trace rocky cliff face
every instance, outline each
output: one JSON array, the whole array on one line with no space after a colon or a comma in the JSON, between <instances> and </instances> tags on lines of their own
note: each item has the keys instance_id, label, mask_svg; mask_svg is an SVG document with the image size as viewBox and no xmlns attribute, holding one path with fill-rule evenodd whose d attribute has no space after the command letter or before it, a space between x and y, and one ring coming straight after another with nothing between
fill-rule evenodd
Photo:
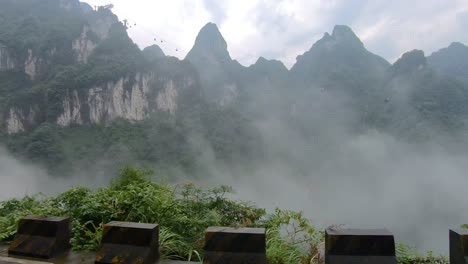
<instances>
[{"instance_id":1,"label":"rocky cliff face","mask_svg":"<svg viewBox=\"0 0 468 264\"><path fill-rule=\"evenodd\" d=\"M47 120L62 126L89 124L106 124L118 118L122 118L127 120L138 121L149 117L150 114L157 112L167 112L173 115L177 114L179 97L188 90L198 89L197 77L189 75L175 78L159 74L154 72L149 73L138 73L133 76L127 76L105 84L91 87L87 89L73 90L67 91L61 103L63 110L55 120ZM9 110L6 117L5 126L6 132L10 134L16 133L24 131L42 121L37 118L41 116L41 107L36 106L32 106L26 109L16 106L12 106Z\"/></svg>"},{"instance_id":2,"label":"rocky cliff face","mask_svg":"<svg viewBox=\"0 0 468 264\"><path fill-rule=\"evenodd\" d=\"M95 48L96 48L97 44L92 41L88 36L88 35L91 31L88 25L84 26L83 30L79 38L74 41L72 45L72 49L75 51L77 61L81 63L87 63L89 57Z\"/></svg>"},{"instance_id":3,"label":"rocky cliff face","mask_svg":"<svg viewBox=\"0 0 468 264\"><path fill-rule=\"evenodd\" d=\"M8 134L12 134L26 131L35 125L38 121L38 116L40 113L40 108L36 105L31 105L25 109L15 106L16 107L11 107L7 113L7 117L5 121L5 128Z\"/></svg>"},{"instance_id":4,"label":"rocky cliff face","mask_svg":"<svg viewBox=\"0 0 468 264\"><path fill-rule=\"evenodd\" d=\"M54 0L50 4L51 14L62 17L55 22L52 15L46 23L68 23L67 18L71 17L67 28L74 31L64 35L56 35L59 41L43 43L37 43L40 48L28 47L29 43L20 39L8 38L7 43L18 43L14 50L0 41L0 71L14 70L25 76L30 87L24 87L24 92L14 92L25 85L17 84L8 89L13 100L0 94L1 129L11 134L33 129L43 122L55 123L62 126L89 124L106 124L118 118L136 121L145 119L154 112L167 112L173 115L178 113L180 97L186 92L200 89L197 73L189 68L186 63L173 58L166 57L162 51L156 46L140 51L127 35L124 27L110 10L101 7L96 11L76 0ZM0 82L15 83L14 79L6 74ZM33 87L47 87L38 93L28 92ZM34 9L34 1L28 8ZM147 58L143 55L152 54Z\"/></svg>"},{"instance_id":5,"label":"rocky cliff face","mask_svg":"<svg viewBox=\"0 0 468 264\"><path fill-rule=\"evenodd\" d=\"M0 71L14 69L15 67L15 63L13 57L7 47L1 43L0 44Z\"/></svg>"},{"instance_id":6,"label":"rocky cliff face","mask_svg":"<svg viewBox=\"0 0 468 264\"><path fill-rule=\"evenodd\" d=\"M89 109L89 121L95 124L108 122L118 118L122 118L136 121L145 119L152 113L159 111L170 112L168 113L175 114L177 110L177 103L179 92L186 89L191 89L195 82L190 76L182 80L176 80L152 73L142 74L138 73L132 81L129 77L122 78L115 82L110 82L103 86L92 87L87 94L86 103ZM75 100L79 97L74 95L75 101L64 100L64 106L78 106L84 103ZM69 117L79 116L75 114L80 109L69 107L65 111ZM75 121L62 115L61 119L67 121L63 125L67 125Z\"/></svg>"}]
</instances>

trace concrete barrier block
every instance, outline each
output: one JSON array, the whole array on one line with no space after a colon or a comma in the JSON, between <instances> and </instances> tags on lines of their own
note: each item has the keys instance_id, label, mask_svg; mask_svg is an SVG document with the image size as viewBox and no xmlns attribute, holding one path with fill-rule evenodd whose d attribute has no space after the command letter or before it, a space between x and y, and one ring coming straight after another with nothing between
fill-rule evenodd
<instances>
[{"instance_id":1,"label":"concrete barrier block","mask_svg":"<svg viewBox=\"0 0 468 264\"><path fill-rule=\"evenodd\" d=\"M349 229L337 230L327 229L325 233L325 264L352 264L357 263L396 264L395 246L394 237L390 232L384 229L375 229L371 230L361 229Z\"/></svg>"},{"instance_id":2,"label":"concrete barrier block","mask_svg":"<svg viewBox=\"0 0 468 264\"><path fill-rule=\"evenodd\" d=\"M453 264L468 264L468 230L450 230L449 233L450 255L450 263Z\"/></svg>"},{"instance_id":3,"label":"concrete barrier block","mask_svg":"<svg viewBox=\"0 0 468 264\"><path fill-rule=\"evenodd\" d=\"M155 262L159 259L159 225L155 224L149 224L122 222L111 222L103 226L103 236L100 248L96 255L95 263L104 264L118 264L151 264Z\"/></svg>"},{"instance_id":4,"label":"concrete barrier block","mask_svg":"<svg viewBox=\"0 0 468 264\"><path fill-rule=\"evenodd\" d=\"M20 220L18 224L18 229L13 242L9 245L8 254L28 257L49 259L66 252L70 247L70 239L71 235L70 218L64 217L49 217L29 216Z\"/></svg>"},{"instance_id":5,"label":"concrete barrier block","mask_svg":"<svg viewBox=\"0 0 468 264\"><path fill-rule=\"evenodd\" d=\"M205 233L205 255L203 263L206 264L219 264L223 263L228 264L248 264L252 263L261 264L267 263L266 254L266 230L263 228L238 228L216 227L209 227Z\"/></svg>"}]
</instances>

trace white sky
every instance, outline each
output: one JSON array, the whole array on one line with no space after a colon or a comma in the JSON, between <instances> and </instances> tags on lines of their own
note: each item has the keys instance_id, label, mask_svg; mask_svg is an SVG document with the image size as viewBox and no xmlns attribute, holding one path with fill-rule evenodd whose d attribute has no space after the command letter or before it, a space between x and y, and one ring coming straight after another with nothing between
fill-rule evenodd
<instances>
[{"instance_id":1,"label":"white sky","mask_svg":"<svg viewBox=\"0 0 468 264\"><path fill-rule=\"evenodd\" d=\"M468 44L468 0L328 0L84 0L93 6L113 3L115 7L113 11L118 15L120 20L127 19L138 26L129 29L130 37L142 48L155 43L154 38L158 38L158 43L166 54L183 58L192 46L199 30L208 22L216 23L227 42L229 51L232 57L247 66L255 62L259 56L281 60L290 68L295 62L295 58L306 51L326 32L331 32L335 24L344 24L350 26L361 39L369 50L393 62L404 52L414 49L423 49L427 55L456 41ZM161 38L166 42L160 43Z\"/></svg>"}]
</instances>

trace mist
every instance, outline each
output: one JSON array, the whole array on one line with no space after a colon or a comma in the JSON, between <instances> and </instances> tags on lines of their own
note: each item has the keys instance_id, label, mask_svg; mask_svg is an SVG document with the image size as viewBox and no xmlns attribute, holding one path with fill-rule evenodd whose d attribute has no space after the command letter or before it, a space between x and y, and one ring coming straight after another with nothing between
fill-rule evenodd
<instances>
[{"instance_id":1,"label":"mist","mask_svg":"<svg viewBox=\"0 0 468 264\"><path fill-rule=\"evenodd\" d=\"M433 141L413 143L392 133L370 128L359 130L354 129L360 114L348 103L352 100L344 93L311 88L308 96L293 104L287 117L282 116L279 111L283 96L270 98L269 105L261 110L269 113L267 117L255 121L255 125L261 132L268 158L256 160L254 167L238 165L235 169L213 166L214 162L206 163L211 169L213 177L209 178L209 185L225 184L235 187L237 198L250 201L271 211L276 207L301 211L318 227L323 228L333 225L342 225L349 228L387 228L396 235L396 242L415 246L419 251L433 250L437 253L448 255L448 230L468 222L464 189L468 184L466 176L468 153L451 149L454 143L463 139L445 137L429 124L426 128L441 136ZM412 109L405 99L396 107ZM206 153L213 153L208 144ZM304 126L293 126L294 121Z\"/></svg>"},{"instance_id":2,"label":"mist","mask_svg":"<svg viewBox=\"0 0 468 264\"><path fill-rule=\"evenodd\" d=\"M253 161L253 166L240 163L228 167L218 163L211 145L198 134L192 136L194 147L202 151L197 160L209 171L208 177L196 180L203 188L222 184L232 186L235 190L234 198L249 201L272 212L275 207L292 210L303 211L316 227L325 228L331 225L341 225L352 228L387 228L396 235L397 242L416 246L420 251L433 250L437 253L448 254L448 230L468 222L468 213L465 209L466 197L464 189L468 184L466 176L468 153L453 151L448 147L453 143L442 141L413 144L392 134L370 128L356 131L355 125L360 116L350 105L351 100L346 94L312 88L306 97L289 105L288 115L284 115L285 96L272 94L255 110L262 112L253 122L260 133L266 156ZM84 173L67 178L49 177L45 169L14 157L4 149L0 148L0 176L2 180L0 187L0 200L42 193L53 195L75 186L85 186L92 187L105 186L114 175L104 171L98 172L99 166L106 163L105 159L96 161L95 172L90 174L90 170L83 168ZM180 174L181 178L190 179L191 175Z\"/></svg>"},{"instance_id":3,"label":"mist","mask_svg":"<svg viewBox=\"0 0 468 264\"><path fill-rule=\"evenodd\" d=\"M78 173L70 177L55 177L50 175L45 167L39 164L34 164L29 161L20 159L9 152L5 148L0 145L0 177L1 181L0 188L0 201L16 198L22 198L26 196L33 196L38 194L42 194L48 196L52 196L65 191L70 188L81 186L95 188L108 185L113 175L108 171L99 171L98 166L103 164L97 165L91 169L87 168L83 168L82 173ZM94 174L89 172L94 170Z\"/></svg>"}]
</instances>

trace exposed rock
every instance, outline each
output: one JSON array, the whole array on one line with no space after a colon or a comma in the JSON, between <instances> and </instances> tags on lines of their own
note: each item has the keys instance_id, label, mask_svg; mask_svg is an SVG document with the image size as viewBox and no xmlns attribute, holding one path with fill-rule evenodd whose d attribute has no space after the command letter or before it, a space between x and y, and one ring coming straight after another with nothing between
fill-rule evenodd
<instances>
[{"instance_id":1,"label":"exposed rock","mask_svg":"<svg viewBox=\"0 0 468 264\"><path fill-rule=\"evenodd\" d=\"M88 34L90 30L88 26L84 26L83 30L79 38L74 41L72 45L72 47L75 52L77 57L77 61L81 63L87 63L88 59L88 58L96 47L95 43L89 39Z\"/></svg>"},{"instance_id":2,"label":"exposed rock","mask_svg":"<svg viewBox=\"0 0 468 264\"><path fill-rule=\"evenodd\" d=\"M178 93L175 87L174 82L173 80L170 80L164 84L164 88L162 92L159 93L156 100L157 102L157 106L158 110L169 112L172 114L175 114L177 107L177 99Z\"/></svg>"},{"instance_id":3,"label":"exposed rock","mask_svg":"<svg viewBox=\"0 0 468 264\"><path fill-rule=\"evenodd\" d=\"M38 58L33 55L33 51L30 49L28 49L28 57L26 61L25 62L25 73L29 76L31 80L34 80L36 76L37 72L37 66Z\"/></svg>"},{"instance_id":4,"label":"exposed rock","mask_svg":"<svg viewBox=\"0 0 468 264\"><path fill-rule=\"evenodd\" d=\"M88 123L95 124L106 124L118 118L134 121L142 120L149 117L152 112L167 112L173 115L177 113L179 96L188 89L198 89L198 83L195 77L191 75L169 77L165 75L158 75L152 71L148 73L138 73L132 76L123 77L115 81L109 82L103 85L95 86L87 90L69 90L63 98L61 103L63 111L56 118L55 123L63 127ZM15 106L10 108L6 115L4 124L6 131L10 134L26 131L44 121L42 115L38 115L40 108L39 106L32 106L27 110Z\"/></svg>"},{"instance_id":5,"label":"exposed rock","mask_svg":"<svg viewBox=\"0 0 468 264\"><path fill-rule=\"evenodd\" d=\"M130 85L130 80L128 77L119 79L116 83L108 83L103 87L96 87L89 90L88 103L90 111L90 119L91 123L103 123L119 117L131 120L142 120L146 115L148 107L148 103L144 96L148 91L148 81L140 79L144 77L137 76L136 79L139 79L144 83L140 88L136 83L129 89L124 89Z\"/></svg>"},{"instance_id":6,"label":"exposed rock","mask_svg":"<svg viewBox=\"0 0 468 264\"><path fill-rule=\"evenodd\" d=\"M72 124L83 124L83 120L81 114L81 102L79 98L78 93L77 91L73 91L71 95L67 95L64 99L62 103L63 107L63 113L59 116L57 120L57 124L61 126L68 126Z\"/></svg>"},{"instance_id":7,"label":"exposed rock","mask_svg":"<svg viewBox=\"0 0 468 264\"><path fill-rule=\"evenodd\" d=\"M7 119L6 118L6 123L7 133L12 134L21 132L25 130L24 126L22 121L23 117L21 113L18 109L12 108L11 108L9 112L9 115Z\"/></svg>"},{"instance_id":8,"label":"exposed rock","mask_svg":"<svg viewBox=\"0 0 468 264\"><path fill-rule=\"evenodd\" d=\"M6 130L8 134L12 134L22 132L26 130L28 126L34 124L37 114L38 109L35 107L31 106L28 110L26 115L22 109L14 107L10 108L8 115L6 119Z\"/></svg>"},{"instance_id":9,"label":"exposed rock","mask_svg":"<svg viewBox=\"0 0 468 264\"><path fill-rule=\"evenodd\" d=\"M8 70L13 69L15 68L15 64L13 59L7 47L0 43L0 70Z\"/></svg>"},{"instance_id":10,"label":"exposed rock","mask_svg":"<svg viewBox=\"0 0 468 264\"><path fill-rule=\"evenodd\" d=\"M174 79L157 77L154 73L149 73L145 74L137 74L134 79L128 77L119 79L117 82L110 82L103 86L93 88L89 90L87 102L89 109L89 121L96 124L109 122L117 118L123 118L129 120L142 120L148 117L149 114L156 111L164 111L175 115L178 106L177 102L179 94L178 90L182 90L194 84L193 80L186 81L181 85L184 87L178 87Z\"/></svg>"}]
</instances>

